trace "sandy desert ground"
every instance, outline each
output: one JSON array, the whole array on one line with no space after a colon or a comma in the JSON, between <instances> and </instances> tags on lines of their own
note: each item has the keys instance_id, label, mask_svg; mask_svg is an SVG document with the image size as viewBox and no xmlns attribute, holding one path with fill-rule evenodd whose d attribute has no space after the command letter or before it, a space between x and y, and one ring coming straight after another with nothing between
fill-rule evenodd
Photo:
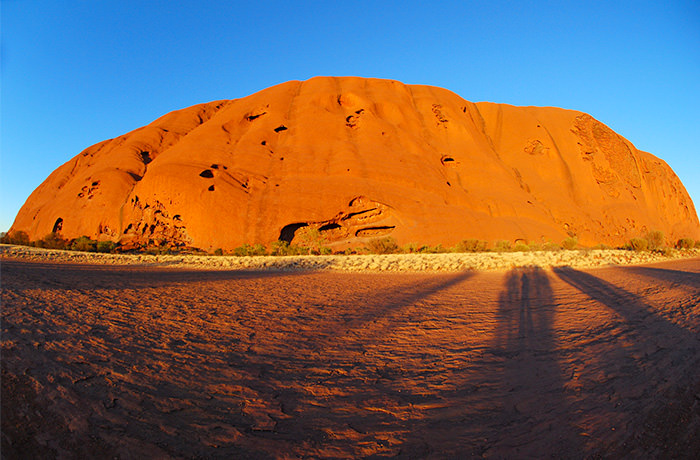
<instances>
[{"instance_id":1,"label":"sandy desert ground","mask_svg":"<svg viewBox=\"0 0 700 460\"><path fill-rule=\"evenodd\" d=\"M2 458L306 458L392 457L409 458L549 458L692 458L700 449L700 257L643 265L588 268L525 266L497 271L400 272L201 270L134 265L78 264L7 258L2 259Z\"/></svg>"}]
</instances>

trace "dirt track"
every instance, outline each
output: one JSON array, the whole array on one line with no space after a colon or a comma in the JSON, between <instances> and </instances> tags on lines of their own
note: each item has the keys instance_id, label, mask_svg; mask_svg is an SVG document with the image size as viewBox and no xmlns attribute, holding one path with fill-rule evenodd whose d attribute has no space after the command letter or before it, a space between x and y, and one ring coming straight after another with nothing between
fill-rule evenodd
<instances>
[{"instance_id":1,"label":"dirt track","mask_svg":"<svg viewBox=\"0 0 700 460\"><path fill-rule=\"evenodd\" d=\"M700 450L700 258L652 265L588 270L523 268L504 272L470 272L443 274L379 273L192 271L131 267L44 264L3 260L2 265L2 453L5 458L99 457L140 458L200 457L225 458L400 456L404 457L573 458L618 456L690 458Z\"/></svg>"}]
</instances>

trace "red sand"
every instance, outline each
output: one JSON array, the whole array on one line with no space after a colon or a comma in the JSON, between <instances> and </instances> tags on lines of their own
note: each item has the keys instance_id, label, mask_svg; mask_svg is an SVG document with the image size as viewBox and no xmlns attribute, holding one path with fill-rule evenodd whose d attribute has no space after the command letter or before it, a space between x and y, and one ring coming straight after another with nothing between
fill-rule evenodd
<instances>
[{"instance_id":1,"label":"red sand","mask_svg":"<svg viewBox=\"0 0 700 460\"><path fill-rule=\"evenodd\" d=\"M2 261L2 458L176 458L361 457L365 456L514 458L519 457L690 457L700 449L700 258L645 266L588 270L558 269L519 269L508 272L441 274L258 273L168 270L138 267L103 267Z\"/></svg>"}]
</instances>

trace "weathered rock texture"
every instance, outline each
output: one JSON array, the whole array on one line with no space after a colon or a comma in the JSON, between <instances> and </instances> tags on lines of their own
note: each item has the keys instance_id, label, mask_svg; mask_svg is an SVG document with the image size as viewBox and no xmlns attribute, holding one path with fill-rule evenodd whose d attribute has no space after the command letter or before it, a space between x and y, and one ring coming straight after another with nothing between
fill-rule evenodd
<instances>
[{"instance_id":1,"label":"weathered rock texture","mask_svg":"<svg viewBox=\"0 0 700 460\"><path fill-rule=\"evenodd\" d=\"M320 235L331 247L356 246L373 237L392 235L398 242L450 245L467 238L558 242L574 234L582 244L618 244L652 230L662 230L670 241L682 237L700 238L700 227L694 205L676 175L661 159L639 150L608 127L584 113L562 109L469 102L448 90L377 79L319 77L304 82L290 81L241 99L206 103L167 114L147 126L92 146L56 170L34 191L20 211L11 231L24 230L34 240L56 230L68 239L83 235L130 245L160 244L229 249L248 243L268 243L280 239L297 242Z\"/></svg>"}]
</instances>

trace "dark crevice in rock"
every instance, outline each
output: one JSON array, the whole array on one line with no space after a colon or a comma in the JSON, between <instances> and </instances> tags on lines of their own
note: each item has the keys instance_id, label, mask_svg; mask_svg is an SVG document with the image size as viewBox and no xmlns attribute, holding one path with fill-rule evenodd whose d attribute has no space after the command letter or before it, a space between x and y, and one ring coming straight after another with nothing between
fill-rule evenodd
<instances>
[{"instance_id":1,"label":"dark crevice in rock","mask_svg":"<svg viewBox=\"0 0 700 460\"><path fill-rule=\"evenodd\" d=\"M321 232L333 230L341 228L341 226L339 224L335 223L329 223L324 225L323 225L317 229Z\"/></svg>"},{"instance_id":2,"label":"dark crevice in rock","mask_svg":"<svg viewBox=\"0 0 700 460\"><path fill-rule=\"evenodd\" d=\"M63 226L63 219L59 217L55 222L53 228L52 232L56 233L61 231Z\"/></svg>"},{"instance_id":3,"label":"dark crevice in rock","mask_svg":"<svg viewBox=\"0 0 700 460\"><path fill-rule=\"evenodd\" d=\"M379 236L387 234L391 232L396 226L378 226L376 227L369 227L361 229L356 231L355 236L358 237L364 237Z\"/></svg>"},{"instance_id":4,"label":"dark crevice in rock","mask_svg":"<svg viewBox=\"0 0 700 460\"><path fill-rule=\"evenodd\" d=\"M295 223L287 225L283 227L280 233L279 240L282 241L286 241L287 243L291 243L297 230L304 227L308 227L308 223L303 222L301 223Z\"/></svg>"},{"instance_id":5,"label":"dark crevice in rock","mask_svg":"<svg viewBox=\"0 0 700 460\"><path fill-rule=\"evenodd\" d=\"M204 169L199 175L200 177L207 178L212 178L214 177L213 172L209 169Z\"/></svg>"},{"instance_id":6,"label":"dark crevice in rock","mask_svg":"<svg viewBox=\"0 0 700 460\"><path fill-rule=\"evenodd\" d=\"M281 125L276 128L273 130L277 133L284 131L288 129L286 126L282 125Z\"/></svg>"}]
</instances>

